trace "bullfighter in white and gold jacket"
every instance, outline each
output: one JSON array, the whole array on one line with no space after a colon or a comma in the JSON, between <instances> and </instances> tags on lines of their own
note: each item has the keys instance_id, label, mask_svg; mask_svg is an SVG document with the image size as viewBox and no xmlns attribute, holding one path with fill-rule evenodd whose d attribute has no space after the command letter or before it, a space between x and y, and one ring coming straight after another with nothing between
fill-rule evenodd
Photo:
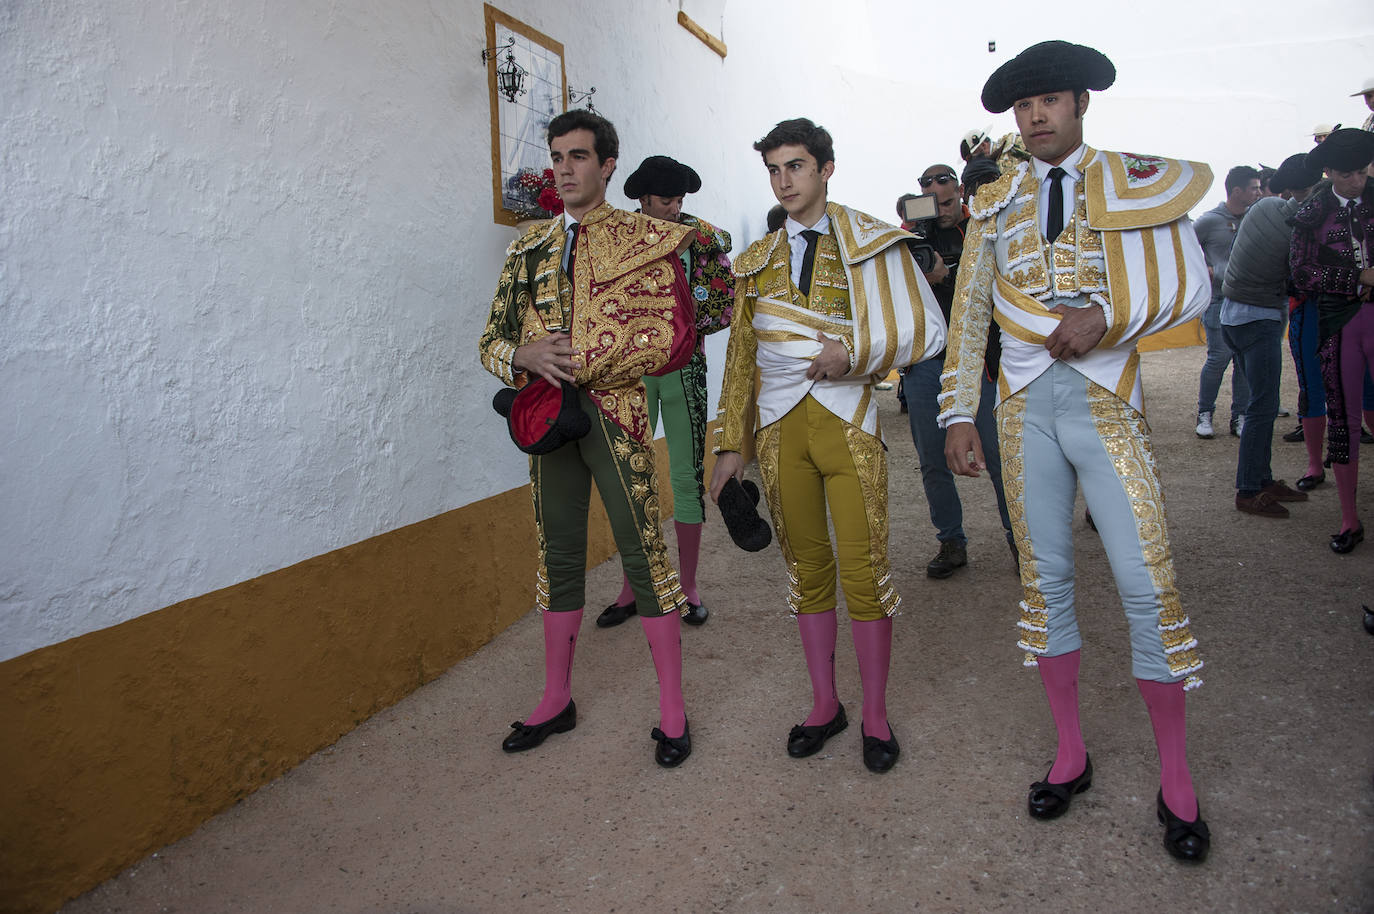
<instances>
[{"instance_id":1,"label":"bullfighter in white and gold jacket","mask_svg":"<svg viewBox=\"0 0 1374 914\"><path fill-rule=\"evenodd\" d=\"M1095 150L1082 143L1082 120L1091 90L1106 89L1116 78L1112 62L1092 48L1054 40L1031 47L996 71L983 89L983 105L996 114L1013 108L1024 145L1003 156L1003 177L980 190L972 204L951 320L941 403L950 468L964 475L978 475L983 456L974 425L986 338L993 320L1000 328L1002 345L998 417L1004 483L1020 556L1023 591L1018 642L1029 666L1038 666L1058 732L1058 754L1047 778L1032 785L1027 803L1032 816L1049 820L1067 811L1073 795L1091 785L1092 767L1078 726L1077 689L1080 640L1075 614L1072 521L1076 486L1079 482L1110 562L1130 626L1134 673L1152 719L1161 756L1160 820L1166 824L1165 846L1176 858L1199 861L1206 856L1210 836L1198 810L1185 754L1184 693L1198 684L1202 664L1176 589L1161 489L1145 421L1136 342L1142 337L1195 318L1210 299L1207 266L1186 215L1211 185L1210 169L1198 163Z\"/></svg>"},{"instance_id":2,"label":"bullfighter in white and gold jacket","mask_svg":"<svg viewBox=\"0 0 1374 914\"><path fill-rule=\"evenodd\" d=\"M912 235L867 215L827 201L826 186L834 164L830 134L805 118L783 121L754 146L764 157L776 197L789 214L785 226L750 246L735 262L736 298L721 398L721 419L711 491L714 500L728 480L743 473L742 451L756 446L765 493L790 578L788 602L797 619L813 690L812 714L789 733L788 752L794 759L812 755L848 723L834 683L837 563L827 523L826 503L835 531L839 578L845 595L863 688L862 750L865 766L877 773L889 771L901 751L886 717L885 693L891 649L892 617L899 602L888 563L887 466L873 394L874 384L892 370L933 355L943 344L946 326L937 301L907 247ZM755 398L755 371L761 382Z\"/></svg>"}]
</instances>

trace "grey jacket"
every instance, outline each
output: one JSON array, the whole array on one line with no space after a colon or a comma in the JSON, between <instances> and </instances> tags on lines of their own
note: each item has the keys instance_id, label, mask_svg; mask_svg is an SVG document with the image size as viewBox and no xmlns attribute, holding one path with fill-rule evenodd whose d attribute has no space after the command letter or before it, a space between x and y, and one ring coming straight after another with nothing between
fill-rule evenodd
<instances>
[{"instance_id":1,"label":"grey jacket","mask_svg":"<svg viewBox=\"0 0 1374 914\"><path fill-rule=\"evenodd\" d=\"M1299 209L1298 201L1267 197L1256 202L1246 213L1232 246L1223 284L1223 294L1234 301L1249 305L1278 309L1287 308L1289 283L1289 249L1293 227L1286 222Z\"/></svg>"},{"instance_id":2,"label":"grey jacket","mask_svg":"<svg viewBox=\"0 0 1374 914\"><path fill-rule=\"evenodd\" d=\"M1222 296L1222 285L1235 236L1244 216L1233 216L1223 203L1199 216L1194 223L1194 228L1208 265L1212 270L1212 295L1214 302Z\"/></svg>"}]
</instances>

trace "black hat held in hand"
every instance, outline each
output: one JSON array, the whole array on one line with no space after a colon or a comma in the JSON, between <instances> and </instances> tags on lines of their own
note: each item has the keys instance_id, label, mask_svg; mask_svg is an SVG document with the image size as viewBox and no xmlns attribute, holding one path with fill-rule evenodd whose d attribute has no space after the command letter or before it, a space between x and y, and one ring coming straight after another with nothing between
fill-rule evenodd
<instances>
[{"instance_id":1,"label":"black hat held in hand","mask_svg":"<svg viewBox=\"0 0 1374 914\"><path fill-rule=\"evenodd\" d=\"M772 539L771 529L758 513L757 506L760 499L760 494L756 485L752 480L746 480L742 483L732 476L720 492L717 503L730 536L741 549L752 552L760 551L768 546Z\"/></svg>"},{"instance_id":2,"label":"black hat held in hand","mask_svg":"<svg viewBox=\"0 0 1374 914\"><path fill-rule=\"evenodd\" d=\"M577 387L570 384L555 385L540 376L519 390L504 387L493 397L493 409L507 418L509 435L520 450L533 455L546 455L566 443L585 437L591 429L591 419L581 407Z\"/></svg>"}]
</instances>

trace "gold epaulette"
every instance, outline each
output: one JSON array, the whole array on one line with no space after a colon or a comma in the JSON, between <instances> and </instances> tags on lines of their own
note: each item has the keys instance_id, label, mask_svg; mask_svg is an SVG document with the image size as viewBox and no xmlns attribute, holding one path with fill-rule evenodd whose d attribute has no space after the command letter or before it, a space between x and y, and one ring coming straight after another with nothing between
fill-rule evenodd
<instances>
[{"instance_id":1,"label":"gold epaulette","mask_svg":"<svg viewBox=\"0 0 1374 914\"><path fill-rule=\"evenodd\" d=\"M1022 180L1029 170L1029 162L1021 161L1012 169L1004 172L995 180L980 187L971 200L969 206L971 215L978 219L986 219L994 215L1008 204L1013 198Z\"/></svg>"},{"instance_id":2,"label":"gold epaulette","mask_svg":"<svg viewBox=\"0 0 1374 914\"><path fill-rule=\"evenodd\" d=\"M560 229L562 224L562 216L556 216L549 219L538 221L531 226L519 237L511 243L506 252L507 257L526 252L546 241L556 229Z\"/></svg>"},{"instance_id":3,"label":"gold epaulette","mask_svg":"<svg viewBox=\"0 0 1374 914\"><path fill-rule=\"evenodd\" d=\"M732 262L732 271L736 278L743 278L754 275L762 271L768 264L775 248L779 241L785 237L784 229L779 229L750 245Z\"/></svg>"},{"instance_id":4,"label":"gold epaulette","mask_svg":"<svg viewBox=\"0 0 1374 914\"><path fill-rule=\"evenodd\" d=\"M586 224L584 230L591 241L591 264L596 282L606 283L664 257L673 256L682 248L694 230L689 226L651 218L640 214L620 211L611 217Z\"/></svg>"}]
</instances>

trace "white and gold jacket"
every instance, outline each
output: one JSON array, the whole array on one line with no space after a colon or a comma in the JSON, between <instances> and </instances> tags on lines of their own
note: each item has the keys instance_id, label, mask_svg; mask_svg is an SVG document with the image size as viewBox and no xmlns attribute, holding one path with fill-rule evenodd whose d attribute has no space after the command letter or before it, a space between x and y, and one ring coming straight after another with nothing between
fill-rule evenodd
<instances>
[{"instance_id":1,"label":"white and gold jacket","mask_svg":"<svg viewBox=\"0 0 1374 914\"><path fill-rule=\"evenodd\" d=\"M1206 164L1084 148L1076 164L1081 174L1073 214L1052 246L1039 229L1038 204L1040 183L1025 160L979 191L973 200L952 311L940 402L939 424L976 414L980 395L983 357L992 320L1001 328L1002 351L998 402L1026 387L1054 362L1044 344L1061 319L1045 305L1060 300L1102 306L1108 330L1095 349L1069 362L1076 370L1144 412L1136 345L1140 338L1198 317L1210 299L1210 283L1203 254L1186 215L1209 189L1213 175Z\"/></svg>"}]
</instances>

